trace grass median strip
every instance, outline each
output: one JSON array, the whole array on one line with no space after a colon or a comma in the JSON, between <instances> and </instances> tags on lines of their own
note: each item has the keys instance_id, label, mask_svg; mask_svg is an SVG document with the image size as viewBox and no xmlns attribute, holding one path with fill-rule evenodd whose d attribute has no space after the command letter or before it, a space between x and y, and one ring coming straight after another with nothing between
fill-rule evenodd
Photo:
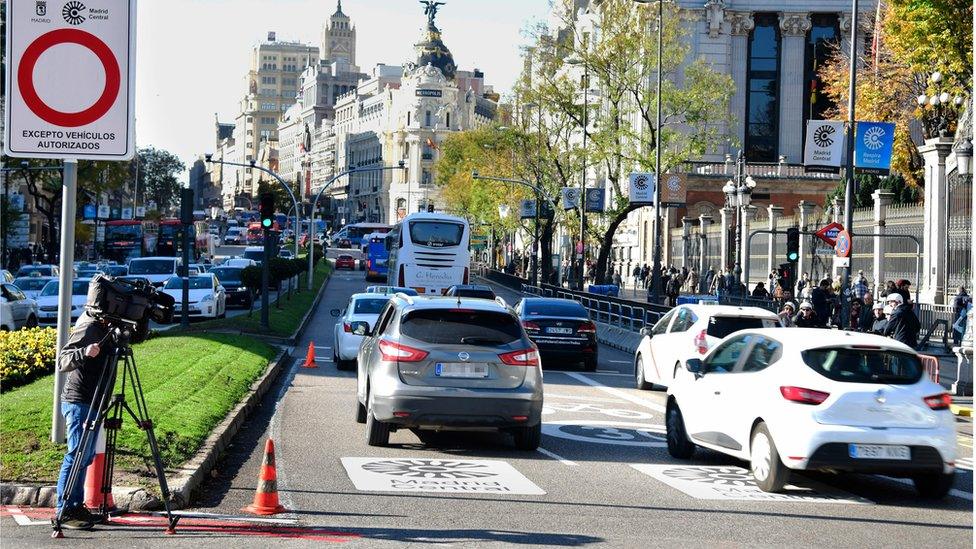
<instances>
[{"instance_id":1,"label":"grass median strip","mask_svg":"<svg viewBox=\"0 0 976 549\"><path fill-rule=\"evenodd\" d=\"M273 303L269 309L269 334L280 336L290 336L298 327L306 313L311 307L319 290L332 271L331 263L326 262L319 262L315 267L313 279L313 290L309 291L303 288L300 292L294 292L289 300L283 287L280 299L280 309ZM236 329L247 332L261 332L260 319L261 311L257 309L250 315L242 315L224 319L202 322L191 326L190 330Z\"/></svg>"},{"instance_id":2,"label":"grass median strip","mask_svg":"<svg viewBox=\"0 0 976 549\"><path fill-rule=\"evenodd\" d=\"M153 338L132 348L164 461L167 467L175 467L191 457L211 431L242 398L256 379L264 372L276 351L265 343L245 336L213 333L184 333ZM54 376L48 375L29 384L0 395L0 480L55 482L65 446L49 442ZM119 455L117 467L123 472L140 474L148 469L141 457L149 455L145 434L135 427L131 418L125 416L119 438Z\"/></svg>"}]
</instances>

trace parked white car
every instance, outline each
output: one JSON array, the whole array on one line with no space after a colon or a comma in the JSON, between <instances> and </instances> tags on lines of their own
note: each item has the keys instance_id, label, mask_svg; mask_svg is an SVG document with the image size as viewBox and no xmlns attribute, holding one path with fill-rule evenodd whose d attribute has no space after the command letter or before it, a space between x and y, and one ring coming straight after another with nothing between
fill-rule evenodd
<instances>
[{"instance_id":1,"label":"parked white car","mask_svg":"<svg viewBox=\"0 0 976 549\"><path fill-rule=\"evenodd\" d=\"M259 266L255 261L251 259L239 258L229 258L219 266L226 267L242 267Z\"/></svg>"},{"instance_id":2,"label":"parked white car","mask_svg":"<svg viewBox=\"0 0 976 549\"><path fill-rule=\"evenodd\" d=\"M190 317L223 318L226 312L226 291L213 274L209 273L189 276L188 308ZM175 316L179 317L182 313L182 277L172 277L165 284L162 291L174 297L175 301Z\"/></svg>"},{"instance_id":3,"label":"parked white car","mask_svg":"<svg viewBox=\"0 0 976 549\"><path fill-rule=\"evenodd\" d=\"M717 343L730 334L740 330L777 327L781 325L778 317L775 313L756 307L728 306L704 304L686 304L675 307L665 315L652 327L641 329L642 339L634 357L636 388L647 390L656 385L663 388L669 386L683 369L684 361L689 358L701 358Z\"/></svg>"},{"instance_id":4,"label":"parked white car","mask_svg":"<svg viewBox=\"0 0 976 549\"><path fill-rule=\"evenodd\" d=\"M43 326L57 326L59 295L59 280L55 279L48 282L42 290L37 300L39 324ZM84 306L87 301L87 296L90 279L75 279L72 283L72 293L71 298L72 308L70 314L71 321L74 322L84 310Z\"/></svg>"},{"instance_id":5,"label":"parked white car","mask_svg":"<svg viewBox=\"0 0 976 549\"><path fill-rule=\"evenodd\" d=\"M0 330L7 331L13 331L21 328L38 326L38 309L36 301L27 297L17 286L3 282L0 286Z\"/></svg>"},{"instance_id":6,"label":"parked white car","mask_svg":"<svg viewBox=\"0 0 976 549\"><path fill-rule=\"evenodd\" d=\"M171 277L179 275L179 269L181 262L180 258L160 256L162 257L154 257L134 258L130 260L129 265L128 275L145 277L155 286L159 287L168 281Z\"/></svg>"},{"instance_id":7,"label":"parked white car","mask_svg":"<svg viewBox=\"0 0 976 549\"><path fill-rule=\"evenodd\" d=\"M334 326L333 360L339 370L350 369L354 367L361 343L364 337L376 323L379 314L389 300L385 295L373 293L358 293L352 295L346 309L342 310L336 309L332 311L332 316L341 317Z\"/></svg>"},{"instance_id":8,"label":"parked white car","mask_svg":"<svg viewBox=\"0 0 976 549\"><path fill-rule=\"evenodd\" d=\"M943 388L929 379L915 351L896 340L870 334L807 328L749 330L731 335L703 357L686 360L687 376L679 376L668 390L666 421L668 451L674 457L688 459L698 445L747 461L760 489L772 492L783 489L792 470L840 471L910 477L923 497L941 497L948 493L954 480L957 451L955 420L949 409L951 398Z\"/></svg>"},{"instance_id":9,"label":"parked white car","mask_svg":"<svg viewBox=\"0 0 976 549\"><path fill-rule=\"evenodd\" d=\"M26 277L20 277L14 280L13 284L19 288L27 297L36 300L39 296L44 287L49 281L58 279L56 277L46 276L28 276Z\"/></svg>"}]
</instances>

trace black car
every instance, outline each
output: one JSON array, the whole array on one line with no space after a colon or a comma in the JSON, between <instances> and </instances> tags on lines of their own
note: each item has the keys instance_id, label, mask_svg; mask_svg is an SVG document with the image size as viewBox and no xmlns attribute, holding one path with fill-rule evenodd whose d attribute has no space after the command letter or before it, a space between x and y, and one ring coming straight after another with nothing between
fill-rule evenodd
<instances>
[{"instance_id":1,"label":"black car","mask_svg":"<svg viewBox=\"0 0 976 549\"><path fill-rule=\"evenodd\" d=\"M555 365L561 367L569 363L582 363L584 371L595 371L598 363L598 350L596 326L590 319L587 310L575 301L566 299L544 298L525 298L517 305L515 310L527 334L539 349L544 367Z\"/></svg>"},{"instance_id":2,"label":"black car","mask_svg":"<svg viewBox=\"0 0 976 549\"><path fill-rule=\"evenodd\" d=\"M448 288L445 294L447 296L466 297L493 300L497 297L492 288L486 285L462 284L460 285L454 285Z\"/></svg>"},{"instance_id":3,"label":"black car","mask_svg":"<svg viewBox=\"0 0 976 549\"><path fill-rule=\"evenodd\" d=\"M214 267L211 271L217 278L221 285L225 288L226 296L226 307L239 306L247 309L251 308L254 297L254 292L243 285L241 274L244 269L243 267Z\"/></svg>"}]
</instances>

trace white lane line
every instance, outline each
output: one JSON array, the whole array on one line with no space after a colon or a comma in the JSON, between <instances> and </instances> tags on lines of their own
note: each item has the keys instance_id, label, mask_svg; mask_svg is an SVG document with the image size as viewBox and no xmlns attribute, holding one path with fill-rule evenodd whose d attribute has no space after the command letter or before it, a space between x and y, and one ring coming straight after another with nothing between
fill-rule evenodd
<instances>
[{"instance_id":1,"label":"white lane line","mask_svg":"<svg viewBox=\"0 0 976 549\"><path fill-rule=\"evenodd\" d=\"M566 459L557 454L546 449L538 446L537 451L568 466L579 466L576 462Z\"/></svg>"},{"instance_id":2,"label":"white lane line","mask_svg":"<svg viewBox=\"0 0 976 549\"><path fill-rule=\"evenodd\" d=\"M35 521L24 515L18 507L8 507L7 510L15 521L20 526L43 525L51 525L50 521Z\"/></svg>"},{"instance_id":3,"label":"white lane line","mask_svg":"<svg viewBox=\"0 0 976 549\"><path fill-rule=\"evenodd\" d=\"M175 510L172 514L188 518L199 518L221 520L235 522L258 523L289 525L294 525L298 523L298 519L286 519L266 518L203 512L192 512ZM164 517L166 516L164 512L151 512L150 516Z\"/></svg>"},{"instance_id":4,"label":"white lane line","mask_svg":"<svg viewBox=\"0 0 976 549\"><path fill-rule=\"evenodd\" d=\"M333 362L331 358L320 358L316 357L314 362L318 362L331 363Z\"/></svg>"},{"instance_id":5,"label":"white lane line","mask_svg":"<svg viewBox=\"0 0 976 549\"><path fill-rule=\"evenodd\" d=\"M586 384L597 388L605 392L614 396L644 407L661 412L666 411L663 405L645 400L641 398L631 395L621 390L611 387L606 386L584 375L573 372L563 372L567 375Z\"/></svg>"},{"instance_id":6,"label":"white lane line","mask_svg":"<svg viewBox=\"0 0 976 549\"><path fill-rule=\"evenodd\" d=\"M955 489L949 489L949 495L950 495L971 501L974 501L973 493L967 492L961 490ZM901 484L905 484L912 485L911 479L890 477L884 476L883 478L897 482Z\"/></svg>"},{"instance_id":7,"label":"white lane line","mask_svg":"<svg viewBox=\"0 0 976 549\"><path fill-rule=\"evenodd\" d=\"M558 394L549 393L545 393L545 398L559 398L583 401L601 402L608 403L617 403L621 402L620 399L585 396L576 395Z\"/></svg>"},{"instance_id":8,"label":"white lane line","mask_svg":"<svg viewBox=\"0 0 976 549\"><path fill-rule=\"evenodd\" d=\"M314 346L315 349L327 350L331 350L333 348L330 346Z\"/></svg>"}]
</instances>

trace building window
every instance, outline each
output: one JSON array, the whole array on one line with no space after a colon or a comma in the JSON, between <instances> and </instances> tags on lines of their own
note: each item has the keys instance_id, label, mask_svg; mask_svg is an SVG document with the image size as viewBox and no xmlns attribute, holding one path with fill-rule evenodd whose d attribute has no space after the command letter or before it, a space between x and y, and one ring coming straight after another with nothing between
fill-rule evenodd
<instances>
[{"instance_id":1,"label":"building window","mask_svg":"<svg viewBox=\"0 0 976 549\"><path fill-rule=\"evenodd\" d=\"M821 14L811 15L812 27L807 37L805 57L805 102L804 120L818 120L824 118L825 113L831 110L836 106L829 98L825 92L825 86L819 77L818 72L824 66L838 46L839 38L838 18L836 14Z\"/></svg>"},{"instance_id":2,"label":"building window","mask_svg":"<svg viewBox=\"0 0 976 549\"><path fill-rule=\"evenodd\" d=\"M407 113L407 120L406 124L408 127L411 123L411 113L409 110Z\"/></svg>"},{"instance_id":3,"label":"building window","mask_svg":"<svg viewBox=\"0 0 976 549\"><path fill-rule=\"evenodd\" d=\"M432 124L432 117L431 110L430 112L429 110L425 112L425 122L424 126L429 128Z\"/></svg>"},{"instance_id":4,"label":"building window","mask_svg":"<svg viewBox=\"0 0 976 549\"><path fill-rule=\"evenodd\" d=\"M430 170L426 168L422 170L420 186L429 186L432 182L432 175Z\"/></svg>"},{"instance_id":5,"label":"building window","mask_svg":"<svg viewBox=\"0 0 976 549\"><path fill-rule=\"evenodd\" d=\"M433 160L433 150L431 146L425 142L422 148L422 160Z\"/></svg>"},{"instance_id":6,"label":"building window","mask_svg":"<svg viewBox=\"0 0 976 549\"><path fill-rule=\"evenodd\" d=\"M755 14L755 26L750 35L747 80L745 145L745 155L747 160L757 162L775 162L778 155L778 103L780 52L781 46L777 14Z\"/></svg>"},{"instance_id":7,"label":"building window","mask_svg":"<svg viewBox=\"0 0 976 549\"><path fill-rule=\"evenodd\" d=\"M451 126L450 112L446 113L446 126L449 130Z\"/></svg>"}]
</instances>

